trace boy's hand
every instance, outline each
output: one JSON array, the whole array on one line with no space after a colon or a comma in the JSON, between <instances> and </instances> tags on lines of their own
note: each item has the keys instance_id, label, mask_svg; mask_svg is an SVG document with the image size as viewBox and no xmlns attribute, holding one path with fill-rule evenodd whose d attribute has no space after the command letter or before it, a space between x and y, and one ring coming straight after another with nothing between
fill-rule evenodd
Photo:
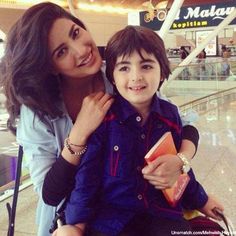
<instances>
[{"instance_id":1,"label":"boy's hand","mask_svg":"<svg viewBox=\"0 0 236 236\"><path fill-rule=\"evenodd\" d=\"M224 208L222 204L217 201L214 197L210 196L209 195L208 200L204 207L198 210L207 216L211 217L212 218L217 220L221 220L221 218L217 215L215 214L213 210L214 208L218 208L219 210L223 212L224 210Z\"/></svg>"}]
</instances>

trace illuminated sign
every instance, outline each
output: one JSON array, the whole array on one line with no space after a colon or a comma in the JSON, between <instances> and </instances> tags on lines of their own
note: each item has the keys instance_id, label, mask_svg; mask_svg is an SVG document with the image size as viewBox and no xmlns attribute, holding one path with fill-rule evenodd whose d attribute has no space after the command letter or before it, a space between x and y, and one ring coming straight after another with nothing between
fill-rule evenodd
<instances>
[{"instance_id":1,"label":"illuminated sign","mask_svg":"<svg viewBox=\"0 0 236 236\"><path fill-rule=\"evenodd\" d=\"M225 3L217 3L213 5L203 5L190 7L190 6L186 7L182 7L179 11L170 29L172 30L181 29L186 29L204 27L209 27L218 26L224 18L225 19L235 8L235 1L230 1L232 2L227 2L227 6ZM164 14L163 9L153 9L153 12L147 11L140 12L140 25L145 27L150 28L156 31L160 29L165 19L167 14ZM236 18L229 24L236 24Z\"/></svg>"},{"instance_id":2,"label":"illuminated sign","mask_svg":"<svg viewBox=\"0 0 236 236\"><path fill-rule=\"evenodd\" d=\"M207 56L216 56L217 54L217 37L214 37L205 47L205 51ZM196 47L202 43L208 36L212 31L196 31Z\"/></svg>"}]
</instances>

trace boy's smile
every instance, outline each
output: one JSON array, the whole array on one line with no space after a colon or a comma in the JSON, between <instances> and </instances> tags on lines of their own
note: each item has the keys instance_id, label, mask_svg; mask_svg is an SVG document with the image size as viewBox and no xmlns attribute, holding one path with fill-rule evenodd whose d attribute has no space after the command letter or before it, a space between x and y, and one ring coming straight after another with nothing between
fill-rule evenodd
<instances>
[{"instance_id":1,"label":"boy's smile","mask_svg":"<svg viewBox=\"0 0 236 236\"><path fill-rule=\"evenodd\" d=\"M130 102L130 104L136 108L138 112L143 113L143 111L147 111L152 100L153 95L155 94L158 89L161 77L160 75L161 73L160 65L159 63L153 54L149 54L145 51L141 49L141 56L136 50L132 54L118 57L116 63L113 75L114 77L114 83L120 95Z\"/></svg>"}]
</instances>

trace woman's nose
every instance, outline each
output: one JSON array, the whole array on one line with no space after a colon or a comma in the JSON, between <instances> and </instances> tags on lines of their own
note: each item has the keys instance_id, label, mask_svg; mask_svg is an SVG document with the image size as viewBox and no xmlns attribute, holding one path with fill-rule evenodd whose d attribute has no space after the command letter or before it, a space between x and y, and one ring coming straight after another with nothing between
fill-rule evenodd
<instances>
[{"instance_id":1,"label":"woman's nose","mask_svg":"<svg viewBox=\"0 0 236 236\"><path fill-rule=\"evenodd\" d=\"M74 57L79 58L81 55L81 50L79 50L79 49L75 47L76 48L72 48L72 53Z\"/></svg>"},{"instance_id":2,"label":"woman's nose","mask_svg":"<svg viewBox=\"0 0 236 236\"><path fill-rule=\"evenodd\" d=\"M73 54L76 58L78 58L82 56L83 56L83 55L85 51L85 47L81 45L78 43L73 43L71 46L71 50Z\"/></svg>"}]
</instances>

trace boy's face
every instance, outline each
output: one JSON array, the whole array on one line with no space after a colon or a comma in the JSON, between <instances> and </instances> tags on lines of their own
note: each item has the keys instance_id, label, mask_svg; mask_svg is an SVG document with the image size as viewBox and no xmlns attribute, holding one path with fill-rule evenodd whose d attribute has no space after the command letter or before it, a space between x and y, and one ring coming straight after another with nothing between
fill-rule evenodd
<instances>
[{"instance_id":1,"label":"boy's face","mask_svg":"<svg viewBox=\"0 0 236 236\"><path fill-rule=\"evenodd\" d=\"M144 59L142 59L137 51L134 51L129 57L128 55L124 57L122 56L118 57L116 63L113 74L114 79L114 83L119 93L123 97L128 101L136 108L144 108L150 105L153 96L156 92L159 86L161 78L161 71L159 63L153 54L149 54L145 51L141 49L141 53Z\"/></svg>"}]
</instances>

